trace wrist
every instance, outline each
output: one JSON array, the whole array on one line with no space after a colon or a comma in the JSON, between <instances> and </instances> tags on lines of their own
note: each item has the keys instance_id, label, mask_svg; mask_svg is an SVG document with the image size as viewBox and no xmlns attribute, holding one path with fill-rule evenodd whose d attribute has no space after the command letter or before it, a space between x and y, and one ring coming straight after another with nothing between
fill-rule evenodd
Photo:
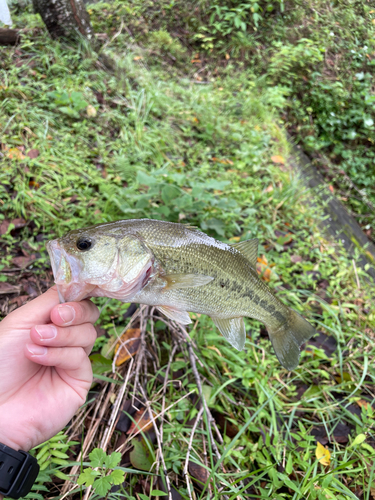
<instances>
[{"instance_id":1,"label":"wrist","mask_svg":"<svg viewBox=\"0 0 375 500\"><path fill-rule=\"evenodd\" d=\"M31 449L28 447L26 441L25 442L21 442L15 438L14 439L11 435L7 435L0 430L0 443L5 445L17 451L21 450L27 452Z\"/></svg>"}]
</instances>

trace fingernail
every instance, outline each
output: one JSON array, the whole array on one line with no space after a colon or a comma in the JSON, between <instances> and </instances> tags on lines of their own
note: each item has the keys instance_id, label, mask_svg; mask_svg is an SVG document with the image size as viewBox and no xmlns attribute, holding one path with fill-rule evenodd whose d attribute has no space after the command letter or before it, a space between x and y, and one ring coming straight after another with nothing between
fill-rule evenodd
<instances>
[{"instance_id":1,"label":"fingernail","mask_svg":"<svg viewBox=\"0 0 375 500\"><path fill-rule=\"evenodd\" d=\"M56 337L57 333L57 330L55 326L51 325L37 325L39 326L35 326L35 329L39 335L41 340L50 340Z\"/></svg>"},{"instance_id":2,"label":"fingernail","mask_svg":"<svg viewBox=\"0 0 375 500\"><path fill-rule=\"evenodd\" d=\"M65 324L69 324L70 323L74 320L75 316L75 312L74 308L68 305L60 305L62 306L58 306L58 310L60 317Z\"/></svg>"},{"instance_id":3,"label":"fingernail","mask_svg":"<svg viewBox=\"0 0 375 500\"><path fill-rule=\"evenodd\" d=\"M27 348L30 353L35 356L39 356L44 355L47 353L47 349L46 347L33 344L27 344Z\"/></svg>"}]
</instances>

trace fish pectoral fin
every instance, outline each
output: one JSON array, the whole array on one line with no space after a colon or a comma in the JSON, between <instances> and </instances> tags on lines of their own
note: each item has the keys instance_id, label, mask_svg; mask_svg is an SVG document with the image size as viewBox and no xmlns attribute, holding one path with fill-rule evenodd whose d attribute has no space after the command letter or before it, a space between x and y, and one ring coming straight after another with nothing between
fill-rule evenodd
<instances>
[{"instance_id":1,"label":"fish pectoral fin","mask_svg":"<svg viewBox=\"0 0 375 500\"><path fill-rule=\"evenodd\" d=\"M289 319L284 323L275 328L267 328L276 356L283 367L290 371L294 369L298 366L301 345L314 335L316 332L313 326L294 310L290 310Z\"/></svg>"},{"instance_id":2,"label":"fish pectoral fin","mask_svg":"<svg viewBox=\"0 0 375 500\"><path fill-rule=\"evenodd\" d=\"M184 325L192 323L192 321L187 311L184 311L180 310L167 306L157 306L157 309L170 319Z\"/></svg>"},{"instance_id":3,"label":"fish pectoral fin","mask_svg":"<svg viewBox=\"0 0 375 500\"><path fill-rule=\"evenodd\" d=\"M214 278L209 276L198 274L170 274L163 277L167 282L167 283L164 289L165 290L182 289L202 286L212 281Z\"/></svg>"},{"instance_id":4,"label":"fish pectoral fin","mask_svg":"<svg viewBox=\"0 0 375 500\"><path fill-rule=\"evenodd\" d=\"M245 256L253 267L255 268L256 267L258 251L259 240L256 238L232 244L231 246L237 250Z\"/></svg>"},{"instance_id":5,"label":"fish pectoral fin","mask_svg":"<svg viewBox=\"0 0 375 500\"><path fill-rule=\"evenodd\" d=\"M225 319L213 317L212 318L213 321L222 334L229 342L235 348L240 351L244 348L246 336L246 332L243 317L225 318Z\"/></svg>"}]
</instances>

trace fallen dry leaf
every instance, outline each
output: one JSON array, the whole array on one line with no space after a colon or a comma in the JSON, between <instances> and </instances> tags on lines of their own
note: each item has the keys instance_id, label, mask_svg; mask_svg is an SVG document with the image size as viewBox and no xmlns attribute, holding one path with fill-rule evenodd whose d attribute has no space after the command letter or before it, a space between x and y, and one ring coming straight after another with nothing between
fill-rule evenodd
<instances>
[{"instance_id":1,"label":"fallen dry leaf","mask_svg":"<svg viewBox=\"0 0 375 500\"><path fill-rule=\"evenodd\" d=\"M137 411L133 416L134 420L128 429L127 434L132 434L140 430L143 432L146 432L154 427L148 411L144 408ZM153 418L155 418L156 414L152 412Z\"/></svg>"},{"instance_id":2,"label":"fallen dry leaf","mask_svg":"<svg viewBox=\"0 0 375 500\"><path fill-rule=\"evenodd\" d=\"M4 282L0 282L0 295L7 294L17 293L20 291L20 287L18 286L12 285L8 283Z\"/></svg>"},{"instance_id":3,"label":"fallen dry leaf","mask_svg":"<svg viewBox=\"0 0 375 500\"><path fill-rule=\"evenodd\" d=\"M317 447L315 452L317 460L323 465L330 465L330 458L331 456L329 450L323 446L320 442L317 442Z\"/></svg>"},{"instance_id":4,"label":"fallen dry leaf","mask_svg":"<svg viewBox=\"0 0 375 500\"><path fill-rule=\"evenodd\" d=\"M115 348L116 366L120 366L137 353L140 345L140 335L141 331L138 327L133 329L128 329L120 338ZM119 352L117 356L118 350Z\"/></svg>"},{"instance_id":5,"label":"fallen dry leaf","mask_svg":"<svg viewBox=\"0 0 375 500\"><path fill-rule=\"evenodd\" d=\"M357 401L358 406L363 407L367 410L368 406L369 406L369 402L365 400L361 400L363 399Z\"/></svg>"},{"instance_id":6,"label":"fallen dry leaf","mask_svg":"<svg viewBox=\"0 0 375 500\"><path fill-rule=\"evenodd\" d=\"M271 278L271 274L272 272L271 267L272 267L276 264L269 264L265 255L261 255L263 256L257 258L257 262L256 269L261 278L262 279L267 282L269 282Z\"/></svg>"},{"instance_id":7,"label":"fallen dry leaf","mask_svg":"<svg viewBox=\"0 0 375 500\"><path fill-rule=\"evenodd\" d=\"M302 257L298 255L292 255L291 258L290 258L293 263L301 262L302 261Z\"/></svg>"},{"instance_id":8,"label":"fallen dry leaf","mask_svg":"<svg viewBox=\"0 0 375 500\"><path fill-rule=\"evenodd\" d=\"M260 256L262 257L257 257L257 262L263 265L268 266L268 262L266 256L264 255Z\"/></svg>"},{"instance_id":9,"label":"fallen dry leaf","mask_svg":"<svg viewBox=\"0 0 375 500\"><path fill-rule=\"evenodd\" d=\"M26 158L26 156L17 148L12 148L7 152L7 156L11 159L21 160Z\"/></svg>"},{"instance_id":10,"label":"fallen dry leaf","mask_svg":"<svg viewBox=\"0 0 375 500\"><path fill-rule=\"evenodd\" d=\"M3 220L0 225L0 235L3 235L7 233L10 222L7 220Z\"/></svg>"},{"instance_id":11,"label":"fallen dry leaf","mask_svg":"<svg viewBox=\"0 0 375 500\"><path fill-rule=\"evenodd\" d=\"M27 156L32 159L34 159L38 157L40 153L38 149L32 149L27 152Z\"/></svg>"},{"instance_id":12,"label":"fallen dry leaf","mask_svg":"<svg viewBox=\"0 0 375 500\"><path fill-rule=\"evenodd\" d=\"M221 159L214 157L212 157L212 161L221 163L223 164L227 164L232 165L234 164L233 161L232 161L228 159Z\"/></svg>"},{"instance_id":13,"label":"fallen dry leaf","mask_svg":"<svg viewBox=\"0 0 375 500\"><path fill-rule=\"evenodd\" d=\"M189 460L188 468L189 472L193 478L197 480L197 482L198 486L202 488L207 482L209 477L209 473L207 469L206 469L202 466L196 463Z\"/></svg>"},{"instance_id":14,"label":"fallen dry leaf","mask_svg":"<svg viewBox=\"0 0 375 500\"><path fill-rule=\"evenodd\" d=\"M271 184L263 191L267 193L269 192L272 192L273 190L274 189L272 184Z\"/></svg>"},{"instance_id":15,"label":"fallen dry leaf","mask_svg":"<svg viewBox=\"0 0 375 500\"><path fill-rule=\"evenodd\" d=\"M273 162L277 164L285 164L285 161L283 157L279 155L273 155L275 156L271 156L272 163Z\"/></svg>"},{"instance_id":16,"label":"fallen dry leaf","mask_svg":"<svg viewBox=\"0 0 375 500\"><path fill-rule=\"evenodd\" d=\"M87 116L90 117L96 117L97 113L97 111L95 107L91 105L88 105L86 109Z\"/></svg>"},{"instance_id":17,"label":"fallen dry leaf","mask_svg":"<svg viewBox=\"0 0 375 500\"><path fill-rule=\"evenodd\" d=\"M11 221L11 224L13 224L15 229L19 229L24 227L28 224L27 223L24 218L16 218Z\"/></svg>"},{"instance_id":18,"label":"fallen dry leaf","mask_svg":"<svg viewBox=\"0 0 375 500\"><path fill-rule=\"evenodd\" d=\"M17 307L20 307L26 303L29 298L29 296L27 295L23 295L14 298L10 300L10 304L17 304Z\"/></svg>"},{"instance_id":19,"label":"fallen dry leaf","mask_svg":"<svg viewBox=\"0 0 375 500\"><path fill-rule=\"evenodd\" d=\"M36 258L36 256L37 255L33 254L29 256L25 256L15 257L12 259L12 263L17 267L22 268L24 268L31 264Z\"/></svg>"}]
</instances>

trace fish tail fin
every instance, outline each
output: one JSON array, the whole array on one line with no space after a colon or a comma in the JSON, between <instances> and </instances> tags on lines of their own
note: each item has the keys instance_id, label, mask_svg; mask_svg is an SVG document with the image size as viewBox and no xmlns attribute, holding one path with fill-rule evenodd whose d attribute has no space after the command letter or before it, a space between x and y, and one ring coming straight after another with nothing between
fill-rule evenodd
<instances>
[{"instance_id":1,"label":"fish tail fin","mask_svg":"<svg viewBox=\"0 0 375 500\"><path fill-rule=\"evenodd\" d=\"M276 328L267 328L276 355L283 367L290 371L295 369L299 362L300 350L301 345L313 336L316 332L312 325L294 310L290 309L287 321Z\"/></svg>"}]
</instances>

